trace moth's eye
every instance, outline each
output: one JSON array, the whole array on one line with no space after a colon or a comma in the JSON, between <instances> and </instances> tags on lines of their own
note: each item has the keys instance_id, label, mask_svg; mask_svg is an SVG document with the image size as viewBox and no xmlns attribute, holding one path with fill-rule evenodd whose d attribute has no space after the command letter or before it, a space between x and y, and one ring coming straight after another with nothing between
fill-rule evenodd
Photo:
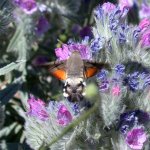
<instances>
[{"instance_id":1,"label":"moth's eye","mask_svg":"<svg viewBox=\"0 0 150 150\"><path fill-rule=\"evenodd\" d=\"M69 84L67 84L67 87L71 87L71 85Z\"/></svg>"},{"instance_id":2,"label":"moth's eye","mask_svg":"<svg viewBox=\"0 0 150 150\"><path fill-rule=\"evenodd\" d=\"M78 85L77 83L77 87L83 86L82 82L81 81Z\"/></svg>"}]
</instances>

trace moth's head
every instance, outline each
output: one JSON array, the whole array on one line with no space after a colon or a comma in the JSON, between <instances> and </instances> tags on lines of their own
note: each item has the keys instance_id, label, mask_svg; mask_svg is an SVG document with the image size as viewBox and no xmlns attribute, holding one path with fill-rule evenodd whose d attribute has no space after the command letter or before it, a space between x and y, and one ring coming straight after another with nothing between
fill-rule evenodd
<instances>
[{"instance_id":1,"label":"moth's head","mask_svg":"<svg viewBox=\"0 0 150 150\"><path fill-rule=\"evenodd\" d=\"M86 85L82 78L68 78L65 82L63 93L64 97L66 97L69 101L73 102L76 101L80 101L83 97L85 94L85 85Z\"/></svg>"}]
</instances>

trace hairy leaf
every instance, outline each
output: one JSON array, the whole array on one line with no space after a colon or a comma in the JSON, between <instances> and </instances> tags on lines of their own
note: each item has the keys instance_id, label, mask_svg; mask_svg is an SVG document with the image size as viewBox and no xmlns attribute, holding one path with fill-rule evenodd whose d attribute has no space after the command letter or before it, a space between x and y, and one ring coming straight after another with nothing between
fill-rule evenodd
<instances>
[{"instance_id":1,"label":"hairy leaf","mask_svg":"<svg viewBox=\"0 0 150 150\"><path fill-rule=\"evenodd\" d=\"M0 68L0 75L4 75L15 69L19 69L18 68L20 65L25 63L25 60L21 60L19 61L13 62L9 64L2 68Z\"/></svg>"}]
</instances>

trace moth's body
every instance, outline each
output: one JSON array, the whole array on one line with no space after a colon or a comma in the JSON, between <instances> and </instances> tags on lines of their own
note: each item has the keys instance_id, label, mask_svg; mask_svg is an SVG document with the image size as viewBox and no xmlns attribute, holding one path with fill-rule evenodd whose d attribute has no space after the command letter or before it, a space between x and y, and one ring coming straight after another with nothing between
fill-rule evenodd
<instances>
[{"instance_id":1,"label":"moth's body","mask_svg":"<svg viewBox=\"0 0 150 150\"><path fill-rule=\"evenodd\" d=\"M64 86L64 91L63 95L69 99L71 99L71 101L75 101L77 100L79 101L84 95L84 88L85 86L84 77L85 79L84 74L84 64L82 59L81 58L80 54L76 51L72 53L72 54L66 62L66 74L67 78Z\"/></svg>"},{"instance_id":2,"label":"moth's body","mask_svg":"<svg viewBox=\"0 0 150 150\"><path fill-rule=\"evenodd\" d=\"M66 62L66 70L67 78L76 78L76 77L80 78L84 78L84 74L82 73L84 73L83 68L84 70L84 64L82 59L81 58L80 54L76 51L72 53L72 54Z\"/></svg>"},{"instance_id":3,"label":"moth's body","mask_svg":"<svg viewBox=\"0 0 150 150\"><path fill-rule=\"evenodd\" d=\"M48 69L52 75L61 80L65 81L63 93L64 97L73 102L82 100L83 96L85 95L84 91L85 87L85 80L88 78L93 76L94 75L104 67L105 68L109 68L109 65L105 63L99 63L88 60L84 60L82 59L80 54L78 51L74 51L67 60L62 61L58 61L46 64L43 65L48 67Z\"/></svg>"}]
</instances>

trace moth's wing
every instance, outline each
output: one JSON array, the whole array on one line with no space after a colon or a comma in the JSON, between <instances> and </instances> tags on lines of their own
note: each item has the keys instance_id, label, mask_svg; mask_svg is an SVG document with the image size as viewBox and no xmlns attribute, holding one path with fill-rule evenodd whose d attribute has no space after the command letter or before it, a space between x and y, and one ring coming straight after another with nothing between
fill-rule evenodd
<instances>
[{"instance_id":1,"label":"moth's wing","mask_svg":"<svg viewBox=\"0 0 150 150\"><path fill-rule=\"evenodd\" d=\"M60 80L66 80L67 75L66 72L66 61L53 61L55 62L46 63L39 66L41 66L45 67L53 76Z\"/></svg>"},{"instance_id":2,"label":"moth's wing","mask_svg":"<svg viewBox=\"0 0 150 150\"><path fill-rule=\"evenodd\" d=\"M108 63L104 63L100 62L100 63L92 61L86 60L84 60L84 72L85 78L88 78L93 76L97 74L100 70L104 68L110 70L110 65Z\"/></svg>"}]
</instances>

